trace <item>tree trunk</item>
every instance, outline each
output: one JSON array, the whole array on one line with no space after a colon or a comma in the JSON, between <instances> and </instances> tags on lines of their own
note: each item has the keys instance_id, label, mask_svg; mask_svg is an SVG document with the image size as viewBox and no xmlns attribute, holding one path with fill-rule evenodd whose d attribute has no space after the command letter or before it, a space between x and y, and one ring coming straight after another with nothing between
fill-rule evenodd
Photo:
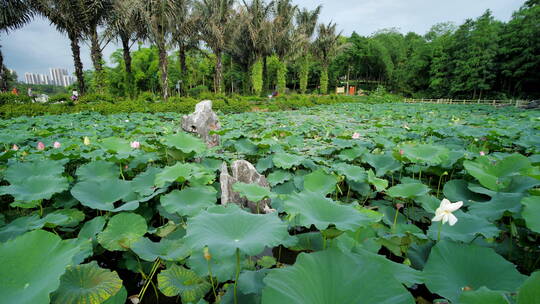
<instances>
[{"instance_id":1,"label":"tree trunk","mask_svg":"<svg viewBox=\"0 0 540 304\"><path fill-rule=\"evenodd\" d=\"M286 90L286 82L287 66L283 59L278 58L278 65L276 79L277 77L277 90L280 94L284 94Z\"/></svg>"},{"instance_id":2,"label":"tree trunk","mask_svg":"<svg viewBox=\"0 0 540 304\"><path fill-rule=\"evenodd\" d=\"M4 92L7 91L7 78L5 72L3 61L3 57L1 49L0 50L0 92Z\"/></svg>"},{"instance_id":3,"label":"tree trunk","mask_svg":"<svg viewBox=\"0 0 540 304\"><path fill-rule=\"evenodd\" d=\"M214 92L220 94L222 91L222 50L217 50L215 51L216 59L215 75L214 84Z\"/></svg>"},{"instance_id":4,"label":"tree trunk","mask_svg":"<svg viewBox=\"0 0 540 304\"><path fill-rule=\"evenodd\" d=\"M179 55L180 75L180 79L181 81L180 86L180 90L183 95L186 91L185 86L187 82L187 71L186 54L185 47L179 44Z\"/></svg>"},{"instance_id":5,"label":"tree trunk","mask_svg":"<svg viewBox=\"0 0 540 304\"><path fill-rule=\"evenodd\" d=\"M122 46L124 62L126 82L127 85L126 92L130 97L135 97L135 88L133 75L132 70L132 58L130 52L130 39L128 35L124 34L120 34L120 38L122 43Z\"/></svg>"},{"instance_id":6,"label":"tree trunk","mask_svg":"<svg viewBox=\"0 0 540 304\"><path fill-rule=\"evenodd\" d=\"M320 93L324 95L326 95L328 91L328 67L327 65L323 65L322 67L320 79Z\"/></svg>"},{"instance_id":7,"label":"tree trunk","mask_svg":"<svg viewBox=\"0 0 540 304\"><path fill-rule=\"evenodd\" d=\"M78 44L78 39L79 41L78 35L74 33L70 33L68 36L71 42L72 58L73 56L75 72L78 83L78 86L79 94L82 95L84 94L86 89L85 84L83 72L83 65L80 56L80 48Z\"/></svg>"},{"instance_id":8,"label":"tree trunk","mask_svg":"<svg viewBox=\"0 0 540 304\"><path fill-rule=\"evenodd\" d=\"M251 73L252 93L256 95L256 96L260 96L262 91L263 85L263 64L262 60L260 58L256 59L252 66Z\"/></svg>"},{"instance_id":9,"label":"tree trunk","mask_svg":"<svg viewBox=\"0 0 540 304\"><path fill-rule=\"evenodd\" d=\"M101 50L99 43L99 37L97 31L97 26L93 26L91 29L91 33L90 37L91 43L91 57L92 61L95 71L95 76L94 74L95 79L96 89L102 93L105 88L105 78L103 68L103 58Z\"/></svg>"},{"instance_id":10,"label":"tree trunk","mask_svg":"<svg viewBox=\"0 0 540 304\"><path fill-rule=\"evenodd\" d=\"M158 44L159 59L160 73L161 75L160 80L161 78L162 95L165 101L167 101L169 96L168 79L168 65L167 54L165 44L164 42Z\"/></svg>"},{"instance_id":11,"label":"tree trunk","mask_svg":"<svg viewBox=\"0 0 540 304\"><path fill-rule=\"evenodd\" d=\"M300 65L299 82L300 92L301 94L305 94L307 90L308 81L309 73L309 60L306 55L305 57L301 59L302 61Z\"/></svg>"}]
</instances>

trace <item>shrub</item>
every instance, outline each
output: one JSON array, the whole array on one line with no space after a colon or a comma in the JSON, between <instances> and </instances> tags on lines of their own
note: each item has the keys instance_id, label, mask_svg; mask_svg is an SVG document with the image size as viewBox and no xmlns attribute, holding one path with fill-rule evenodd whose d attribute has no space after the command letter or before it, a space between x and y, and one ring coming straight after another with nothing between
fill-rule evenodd
<instances>
[{"instance_id":1,"label":"shrub","mask_svg":"<svg viewBox=\"0 0 540 304\"><path fill-rule=\"evenodd\" d=\"M137 98L137 101L143 103L152 103L160 101L160 97L157 96L151 92L143 92L139 94Z\"/></svg>"},{"instance_id":2,"label":"shrub","mask_svg":"<svg viewBox=\"0 0 540 304\"><path fill-rule=\"evenodd\" d=\"M119 101L119 98L108 94L90 93L84 95L80 97L77 103L81 104L96 103L102 102L111 103L115 103Z\"/></svg>"},{"instance_id":3,"label":"shrub","mask_svg":"<svg viewBox=\"0 0 540 304\"><path fill-rule=\"evenodd\" d=\"M9 93L0 93L0 105L8 104L12 104L31 103L32 99L28 96L24 95L17 95L7 92Z\"/></svg>"},{"instance_id":4,"label":"shrub","mask_svg":"<svg viewBox=\"0 0 540 304\"><path fill-rule=\"evenodd\" d=\"M187 93L190 97L199 98L202 93L206 93L210 91L209 90L207 86L203 85L199 85L188 90Z\"/></svg>"},{"instance_id":5,"label":"shrub","mask_svg":"<svg viewBox=\"0 0 540 304\"><path fill-rule=\"evenodd\" d=\"M62 103L66 102L70 102L72 101L71 96L71 94L65 93L61 94L59 94L52 96L49 97L48 102L49 104Z\"/></svg>"}]
</instances>

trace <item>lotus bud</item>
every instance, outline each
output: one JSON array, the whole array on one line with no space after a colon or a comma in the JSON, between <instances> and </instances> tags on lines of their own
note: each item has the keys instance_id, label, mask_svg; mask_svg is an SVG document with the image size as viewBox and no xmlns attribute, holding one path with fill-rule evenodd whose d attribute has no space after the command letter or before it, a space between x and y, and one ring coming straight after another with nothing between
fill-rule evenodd
<instances>
[{"instance_id":1,"label":"lotus bud","mask_svg":"<svg viewBox=\"0 0 540 304\"><path fill-rule=\"evenodd\" d=\"M55 141L53 145L54 148L57 149L61 147L61 146L60 142L56 141Z\"/></svg>"},{"instance_id":2,"label":"lotus bud","mask_svg":"<svg viewBox=\"0 0 540 304\"><path fill-rule=\"evenodd\" d=\"M88 145L86 146L90 145L90 140L86 135L83 140L84 145Z\"/></svg>"},{"instance_id":3,"label":"lotus bud","mask_svg":"<svg viewBox=\"0 0 540 304\"><path fill-rule=\"evenodd\" d=\"M38 142L37 147L37 149L41 151L45 149L45 146L43 142Z\"/></svg>"},{"instance_id":4,"label":"lotus bud","mask_svg":"<svg viewBox=\"0 0 540 304\"><path fill-rule=\"evenodd\" d=\"M400 149L399 152L400 155L404 155L404 150L402 149Z\"/></svg>"},{"instance_id":5,"label":"lotus bud","mask_svg":"<svg viewBox=\"0 0 540 304\"><path fill-rule=\"evenodd\" d=\"M479 152L480 156L485 156L486 155L484 151L481 151Z\"/></svg>"},{"instance_id":6,"label":"lotus bud","mask_svg":"<svg viewBox=\"0 0 540 304\"><path fill-rule=\"evenodd\" d=\"M19 148L15 143L12 147L13 152L14 151L18 151L19 149Z\"/></svg>"},{"instance_id":7,"label":"lotus bud","mask_svg":"<svg viewBox=\"0 0 540 304\"><path fill-rule=\"evenodd\" d=\"M135 149L139 149L140 147L140 142L136 141L134 141L130 143L131 148Z\"/></svg>"},{"instance_id":8,"label":"lotus bud","mask_svg":"<svg viewBox=\"0 0 540 304\"><path fill-rule=\"evenodd\" d=\"M204 258L208 261L212 260L211 259L211 253L210 255L208 247L205 247L203 250Z\"/></svg>"},{"instance_id":9,"label":"lotus bud","mask_svg":"<svg viewBox=\"0 0 540 304\"><path fill-rule=\"evenodd\" d=\"M354 134L353 132L352 139L359 139L360 137L360 133L356 132Z\"/></svg>"}]
</instances>

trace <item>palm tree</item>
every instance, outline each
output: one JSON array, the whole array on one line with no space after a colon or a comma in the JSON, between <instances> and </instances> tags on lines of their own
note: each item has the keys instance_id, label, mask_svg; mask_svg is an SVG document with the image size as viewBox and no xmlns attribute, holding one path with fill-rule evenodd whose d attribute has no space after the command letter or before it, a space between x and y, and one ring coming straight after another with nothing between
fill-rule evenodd
<instances>
[{"instance_id":1,"label":"palm tree","mask_svg":"<svg viewBox=\"0 0 540 304\"><path fill-rule=\"evenodd\" d=\"M292 4L292 0L277 0L275 6L275 14L273 30L274 36L274 46L275 52L279 60L279 65L277 71L277 88L278 92L283 93L286 88L286 79L287 69L286 60L295 47L294 30L294 19L298 7Z\"/></svg>"},{"instance_id":2,"label":"palm tree","mask_svg":"<svg viewBox=\"0 0 540 304\"><path fill-rule=\"evenodd\" d=\"M106 21L111 13L112 12L113 4L112 0L86 0L85 6L86 8L85 13L87 14L86 18L88 27L83 31L84 38L90 41L91 58L95 70L94 79L95 84L98 91L103 91L105 87L105 77L103 67L103 56L102 54L103 50L110 41L107 36L102 35L101 39L98 33L98 27L105 25Z\"/></svg>"},{"instance_id":3,"label":"palm tree","mask_svg":"<svg viewBox=\"0 0 540 304\"><path fill-rule=\"evenodd\" d=\"M133 43L141 38L146 36L145 32L146 27L140 25L143 24L142 17L139 10L136 9L136 6L130 5L130 1L120 0L114 0L112 9L107 19L106 24L105 36L109 39L115 39L121 41L124 63L124 68L126 75L127 92L132 96L135 94L134 89L134 79L132 71L132 59L130 50Z\"/></svg>"},{"instance_id":4,"label":"palm tree","mask_svg":"<svg viewBox=\"0 0 540 304\"><path fill-rule=\"evenodd\" d=\"M233 28L233 37L230 48L233 52L241 55L236 57L244 61L246 66L251 68L251 81L253 92L257 95L261 95L263 84L263 58L270 55L272 50L272 31L273 25L270 19L274 3L272 0L268 5L262 0L254 0L249 4L244 1L244 6L240 8L235 19L235 25Z\"/></svg>"},{"instance_id":5,"label":"palm tree","mask_svg":"<svg viewBox=\"0 0 540 304\"><path fill-rule=\"evenodd\" d=\"M180 76L182 82L180 88L182 92L185 92L185 87L187 83L187 75L188 71L186 62L187 52L199 49L199 35L197 27L198 21L197 17L192 12L193 0L187 0L180 3L177 7L176 21L173 25L172 32L172 39L179 49L178 53L178 57L181 75Z\"/></svg>"},{"instance_id":6,"label":"palm tree","mask_svg":"<svg viewBox=\"0 0 540 304\"><path fill-rule=\"evenodd\" d=\"M71 43L72 54L74 62L75 72L78 82L79 93L84 94L86 90L83 73L83 65L80 56L80 52L79 41L81 40L83 33L87 27L87 16L86 12L87 8L84 0L32 0L32 4L36 11L45 16L61 33L66 33Z\"/></svg>"},{"instance_id":7,"label":"palm tree","mask_svg":"<svg viewBox=\"0 0 540 304\"><path fill-rule=\"evenodd\" d=\"M205 41L208 46L213 52L216 58L214 84L214 90L217 94L222 92L222 81L223 77L222 56L227 44L227 39L229 32L229 26L231 22L234 2L234 0L202 0L195 3L196 14L200 22L198 26L200 30L202 40Z\"/></svg>"},{"instance_id":8,"label":"palm tree","mask_svg":"<svg viewBox=\"0 0 540 304\"><path fill-rule=\"evenodd\" d=\"M328 68L333 58L336 54L338 49L338 42L340 34L336 34L336 24L331 22L327 25L323 24L319 25L318 32L318 36L314 43L313 48L315 54L321 62L322 67L320 79L320 90L321 94L327 94L328 88Z\"/></svg>"},{"instance_id":9,"label":"palm tree","mask_svg":"<svg viewBox=\"0 0 540 304\"><path fill-rule=\"evenodd\" d=\"M34 12L27 0L0 0L0 32L4 31L7 33L10 31L21 27L27 23L33 18ZM0 91L7 91L7 72L3 62L3 56L0 48Z\"/></svg>"},{"instance_id":10,"label":"palm tree","mask_svg":"<svg viewBox=\"0 0 540 304\"><path fill-rule=\"evenodd\" d=\"M306 93L309 74L311 43L318 21L318 20L322 7L320 4L318 7L311 11L305 8L298 12L296 19L297 23L297 29L298 49L300 53L300 60L299 83L300 91L302 94Z\"/></svg>"},{"instance_id":11,"label":"palm tree","mask_svg":"<svg viewBox=\"0 0 540 304\"><path fill-rule=\"evenodd\" d=\"M186 0L135 0L134 3L138 8L144 21L142 25L146 25L146 39L157 46L159 57L160 75L162 96L166 101L169 96L168 62L167 47L171 38L172 29L177 17L178 9Z\"/></svg>"}]
</instances>

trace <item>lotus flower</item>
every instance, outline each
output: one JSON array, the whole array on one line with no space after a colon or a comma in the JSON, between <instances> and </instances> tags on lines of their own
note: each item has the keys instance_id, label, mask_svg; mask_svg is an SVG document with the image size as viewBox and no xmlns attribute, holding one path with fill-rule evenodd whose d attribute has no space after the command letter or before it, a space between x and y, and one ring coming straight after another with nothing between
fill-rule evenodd
<instances>
[{"instance_id":1,"label":"lotus flower","mask_svg":"<svg viewBox=\"0 0 540 304\"><path fill-rule=\"evenodd\" d=\"M399 152L400 155L404 155L404 150L402 149L400 149Z\"/></svg>"},{"instance_id":2,"label":"lotus flower","mask_svg":"<svg viewBox=\"0 0 540 304\"><path fill-rule=\"evenodd\" d=\"M19 149L19 148L15 143L12 147L13 152L14 151L18 151Z\"/></svg>"},{"instance_id":3,"label":"lotus flower","mask_svg":"<svg viewBox=\"0 0 540 304\"><path fill-rule=\"evenodd\" d=\"M481 151L479 152L480 156L485 156L486 155L484 151Z\"/></svg>"},{"instance_id":4,"label":"lotus flower","mask_svg":"<svg viewBox=\"0 0 540 304\"><path fill-rule=\"evenodd\" d=\"M140 142L136 141L134 141L130 143L131 148L135 149L139 149L140 147Z\"/></svg>"},{"instance_id":5,"label":"lotus flower","mask_svg":"<svg viewBox=\"0 0 540 304\"><path fill-rule=\"evenodd\" d=\"M360 137L360 133L356 132L354 134L353 132L352 139L359 139Z\"/></svg>"},{"instance_id":6,"label":"lotus flower","mask_svg":"<svg viewBox=\"0 0 540 304\"><path fill-rule=\"evenodd\" d=\"M86 135L83 140L84 145L90 145L90 140Z\"/></svg>"},{"instance_id":7,"label":"lotus flower","mask_svg":"<svg viewBox=\"0 0 540 304\"><path fill-rule=\"evenodd\" d=\"M53 145L54 148L57 149L61 147L61 146L60 142L56 141L55 141Z\"/></svg>"},{"instance_id":8,"label":"lotus flower","mask_svg":"<svg viewBox=\"0 0 540 304\"><path fill-rule=\"evenodd\" d=\"M45 149L45 147L44 143L40 141L41 142L38 142L37 147L38 151L39 149L40 151Z\"/></svg>"},{"instance_id":9,"label":"lotus flower","mask_svg":"<svg viewBox=\"0 0 540 304\"><path fill-rule=\"evenodd\" d=\"M452 226L459 220L451 213L455 211L457 211L463 204L462 200L455 203L452 203L447 199L446 198L441 201L440 206L436 209L435 216L432 220L433 222L436 221L441 221L442 219L442 224L445 224L447 221L451 227Z\"/></svg>"}]
</instances>

